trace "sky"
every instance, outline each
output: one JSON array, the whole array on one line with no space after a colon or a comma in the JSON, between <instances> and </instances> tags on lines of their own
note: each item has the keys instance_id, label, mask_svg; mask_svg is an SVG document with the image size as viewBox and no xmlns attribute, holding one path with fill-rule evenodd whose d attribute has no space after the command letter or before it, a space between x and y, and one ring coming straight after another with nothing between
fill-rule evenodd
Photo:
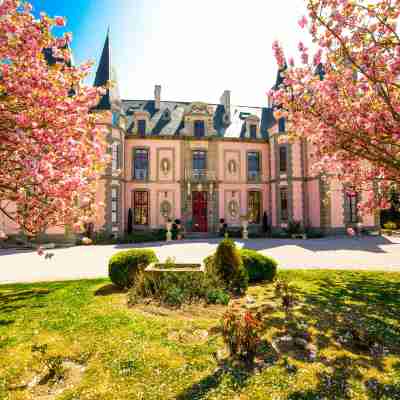
<instances>
[{"instance_id":1,"label":"sky","mask_svg":"<svg viewBox=\"0 0 400 400\"><path fill-rule=\"evenodd\" d=\"M272 42L277 39L283 44L287 56L296 56L298 41L310 42L308 34L301 29L297 22L306 13L304 0L62 0L32 0L35 13L43 11L52 16L63 16L67 18L66 30L73 33L72 47L76 64L89 60L96 62L90 82L93 82L95 69L103 46L108 27L111 33L112 61L117 73L120 92L123 99L152 99L154 94L154 84L162 85L161 100L218 102L224 90L231 90L231 102L236 105L265 106L267 102L266 93L275 82L277 67L272 51ZM59 35L63 31L58 29L54 33Z\"/></svg>"}]
</instances>

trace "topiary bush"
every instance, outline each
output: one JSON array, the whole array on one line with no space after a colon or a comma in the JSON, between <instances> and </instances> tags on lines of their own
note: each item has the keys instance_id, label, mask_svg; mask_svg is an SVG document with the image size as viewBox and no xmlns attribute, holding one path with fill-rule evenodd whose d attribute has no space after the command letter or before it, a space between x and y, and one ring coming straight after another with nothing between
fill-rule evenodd
<instances>
[{"instance_id":1,"label":"topiary bush","mask_svg":"<svg viewBox=\"0 0 400 400\"><path fill-rule=\"evenodd\" d=\"M247 290L248 284L248 274L244 266L239 252L236 247L235 243L229 239L225 239L220 242L217 248L216 252L212 259L212 265L210 265L210 260L205 259L206 267L208 261L208 271L213 270L213 272L217 274L227 286L231 290L239 293L243 293Z\"/></svg>"},{"instance_id":2,"label":"topiary bush","mask_svg":"<svg viewBox=\"0 0 400 400\"><path fill-rule=\"evenodd\" d=\"M240 253L244 266L247 271L249 278L249 282L252 283L267 281L273 281L276 275L278 266L277 261L270 257L265 256L254 250L246 249L241 249Z\"/></svg>"},{"instance_id":3,"label":"topiary bush","mask_svg":"<svg viewBox=\"0 0 400 400\"><path fill-rule=\"evenodd\" d=\"M158 260L154 251L147 249L131 249L133 250L120 251L112 256L109 261L109 278L114 284L122 288L129 288L134 284L135 278L138 272L144 270L150 263L157 262Z\"/></svg>"}]
</instances>

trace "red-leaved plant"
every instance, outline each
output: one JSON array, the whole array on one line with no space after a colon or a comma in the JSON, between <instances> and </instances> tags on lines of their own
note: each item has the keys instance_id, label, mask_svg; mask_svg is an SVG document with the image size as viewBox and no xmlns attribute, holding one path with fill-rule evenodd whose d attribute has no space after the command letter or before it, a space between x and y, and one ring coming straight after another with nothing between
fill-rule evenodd
<instances>
[{"instance_id":1,"label":"red-leaved plant","mask_svg":"<svg viewBox=\"0 0 400 400\"><path fill-rule=\"evenodd\" d=\"M224 315L222 319L222 330L224 342L228 347L231 357L238 357L248 363L253 363L260 340L260 334L262 326L261 320L248 311L243 313L236 309L229 309Z\"/></svg>"}]
</instances>

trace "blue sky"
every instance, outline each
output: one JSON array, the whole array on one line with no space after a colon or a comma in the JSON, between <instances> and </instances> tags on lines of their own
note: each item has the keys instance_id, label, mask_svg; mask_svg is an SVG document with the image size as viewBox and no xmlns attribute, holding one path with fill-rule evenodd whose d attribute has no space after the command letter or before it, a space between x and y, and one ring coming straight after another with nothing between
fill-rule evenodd
<instances>
[{"instance_id":1,"label":"blue sky","mask_svg":"<svg viewBox=\"0 0 400 400\"><path fill-rule=\"evenodd\" d=\"M308 41L307 34L300 29L297 22L305 12L304 0L100 0L33 0L34 12L44 11L51 16L59 15L67 18L67 30L73 33L73 48L75 62L79 63L89 59L98 62L108 26L111 30L112 55L117 72L121 95L125 99L143 99L152 98L155 84L162 84L162 100L175 100L217 102L224 89L232 90L232 103L241 105L262 106L266 104L266 93L273 84L276 76L276 64L271 51L272 40L277 39L284 43L286 52L296 56L298 40Z\"/></svg>"}]
</instances>

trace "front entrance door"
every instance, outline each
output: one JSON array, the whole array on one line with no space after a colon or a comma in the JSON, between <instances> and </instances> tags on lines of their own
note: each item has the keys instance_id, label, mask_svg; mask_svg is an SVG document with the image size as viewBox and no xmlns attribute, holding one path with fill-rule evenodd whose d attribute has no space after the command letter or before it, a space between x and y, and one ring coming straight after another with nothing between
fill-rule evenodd
<instances>
[{"instance_id":1,"label":"front entrance door","mask_svg":"<svg viewBox=\"0 0 400 400\"><path fill-rule=\"evenodd\" d=\"M207 192L201 191L203 192L196 191L192 193L192 208L193 208L192 212L193 218L192 217L193 225L193 232L208 232L207 225Z\"/></svg>"}]
</instances>

